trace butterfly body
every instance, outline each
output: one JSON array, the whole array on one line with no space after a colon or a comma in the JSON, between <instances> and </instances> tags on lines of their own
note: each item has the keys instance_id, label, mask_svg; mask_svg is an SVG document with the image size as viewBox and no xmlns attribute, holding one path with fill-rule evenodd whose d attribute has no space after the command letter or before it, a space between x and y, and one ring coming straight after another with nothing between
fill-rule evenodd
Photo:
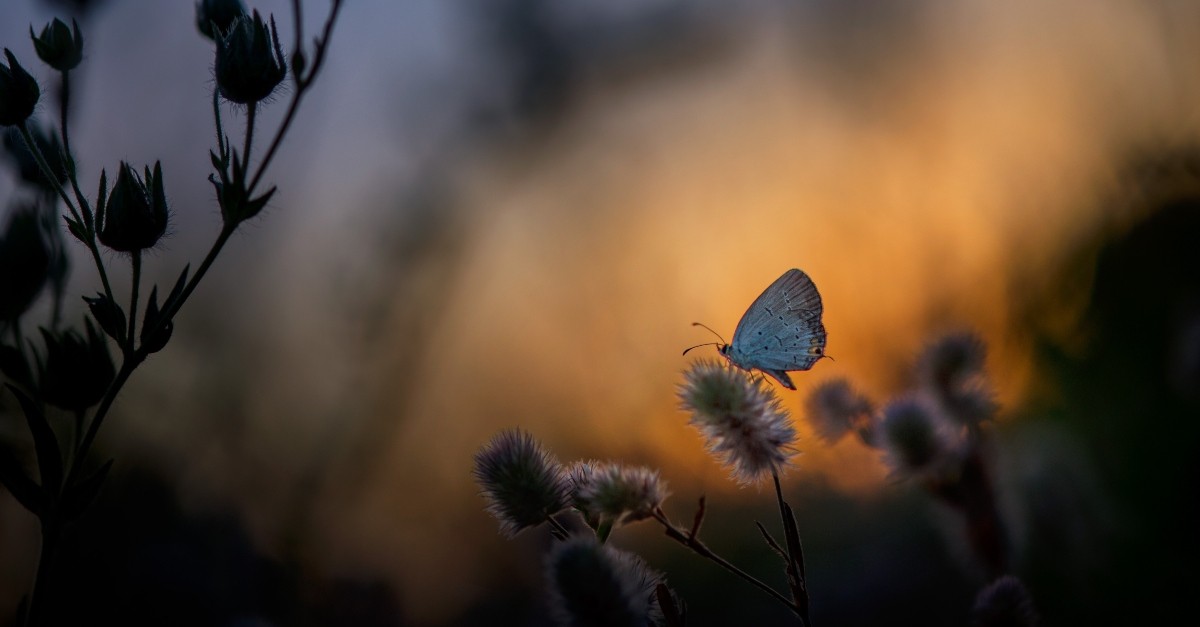
<instances>
[{"instance_id":1,"label":"butterfly body","mask_svg":"<svg viewBox=\"0 0 1200 627\"><path fill-rule=\"evenodd\" d=\"M789 389L796 390L787 372L809 370L824 354L826 332L821 319L823 308L820 296L812 280L802 270L790 269L769 286L749 307L737 325L732 342L718 346L718 351L736 367L749 371L756 369L770 376Z\"/></svg>"}]
</instances>

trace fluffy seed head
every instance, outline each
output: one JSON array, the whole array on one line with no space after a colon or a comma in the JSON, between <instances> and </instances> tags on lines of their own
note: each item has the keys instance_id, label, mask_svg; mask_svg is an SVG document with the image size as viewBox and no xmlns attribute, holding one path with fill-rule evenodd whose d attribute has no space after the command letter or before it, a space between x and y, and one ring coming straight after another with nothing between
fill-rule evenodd
<instances>
[{"instance_id":1,"label":"fluffy seed head","mask_svg":"<svg viewBox=\"0 0 1200 627\"><path fill-rule=\"evenodd\" d=\"M501 532L510 538L523 529L545 522L548 517L564 509L569 505L570 489L564 469L555 457L527 432L519 429L507 429L500 432L475 454L474 475L488 504L487 510L499 521Z\"/></svg>"},{"instance_id":2,"label":"fluffy seed head","mask_svg":"<svg viewBox=\"0 0 1200 627\"><path fill-rule=\"evenodd\" d=\"M557 544L548 559L547 570L549 581L551 610L557 624L568 627L644 627L657 619L659 613L654 590L663 577L649 568L635 555L598 542L591 535L575 537Z\"/></svg>"},{"instance_id":3,"label":"fluffy seed head","mask_svg":"<svg viewBox=\"0 0 1200 627\"><path fill-rule=\"evenodd\" d=\"M830 444L834 444L851 430L855 430L863 441L868 444L873 441L874 421L874 407L867 397L853 389L845 378L837 378L820 383L809 395L806 405L809 419L818 436Z\"/></svg>"},{"instance_id":4,"label":"fluffy seed head","mask_svg":"<svg viewBox=\"0 0 1200 627\"><path fill-rule=\"evenodd\" d=\"M883 409L883 417L879 427L879 433L886 461L897 475L910 475L926 473L936 470L944 459L950 448L945 425L935 406L925 398L913 395L902 397L891 402Z\"/></svg>"},{"instance_id":5,"label":"fluffy seed head","mask_svg":"<svg viewBox=\"0 0 1200 627\"><path fill-rule=\"evenodd\" d=\"M783 469L794 452L792 445L797 438L789 417L772 388L760 378L755 378L734 367L709 360L700 360L685 372L685 381L678 391L682 409L691 413L690 423L700 431L710 452L730 468L733 478L743 485L751 484Z\"/></svg>"},{"instance_id":6,"label":"fluffy seed head","mask_svg":"<svg viewBox=\"0 0 1200 627\"><path fill-rule=\"evenodd\" d=\"M1032 627L1038 624L1038 615L1034 608L1031 596L1020 580L1012 575L1004 575L980 591L975 600L971 615L971 627Z\"/></svg>"},{"instance_id":7,"label":"fluffy seed head","mask_svg":"<svg viewBox=\"0 0 1200 627\"><path fill-rule=\"evenodd\" d=\"M570 467L569 475L571 480L573 505L582 512L586 520L606 520L618 524L633 522L649 517L659 507L668 495L665 483L660 477L658 471L643 467L627 467L613 462L578 462Z\"/></svg>"},{"instance_id":8,"label":"fluffy seed head","mask_svg":"<svg viewBox=\"0 0 1200 627\"><path fill-rule=\"evenodd\" d=\"M994 416L998 408L984 370L986 359L986 346L982 338L973 332L960 332L946 335L930 343L922 352L917 361L916 374L920 389L934 399L949 418L964 425L975 425Z\"/></svg>"}]
</instances>

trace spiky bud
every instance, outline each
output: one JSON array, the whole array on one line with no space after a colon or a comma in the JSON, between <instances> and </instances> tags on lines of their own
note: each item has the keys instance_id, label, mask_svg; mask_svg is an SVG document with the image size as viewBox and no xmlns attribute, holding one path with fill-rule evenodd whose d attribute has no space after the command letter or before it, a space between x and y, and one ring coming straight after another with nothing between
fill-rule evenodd
<instances>
[{"instance_id":1,"label":"spiky bud","mask_svg":"<svg viewBox=\"0 0 1200 627\"><path fill-rule=\"evenodd\" d=\"M83 39L76 22L72 20L73 31L61 20L56 18L44 27L39 35L35 36L31 25L30 36L33 41L36 52L40 59L52 68L59 71L68 71L76 67L82 61Z\"/></svg>"},{"instance_id":2,"label":"spiky bud","mask_svg":"<svg viewBox=\"0 0 1200 627\"><path fill-rule=\"evenodd\" d=\"M245 4L240 0L200 0L196 5L196 21L197 27L201 34L211 40L217 40L221 33L227 32L234 21L238 18L247 14Z\"/></svg>"},{"instance_id":3,"label":"spiky bud","mask_svg":"<svg viewBox=\"0 0 1200 627\"><path fill-rule=\"evenodd\" d=\"M216 61L216 79L221 96L230 101L239 104L257 103L270 96L286 75L286 65L272 16L269 28L256 10L252 17L244 15L237 17L217 40Z\"/></svg>"},{"instance_id":4,"label":"spiky bud","mask_svg":"<svg viewBox=\"0 0 1200 627\"><path fill-rule=\"evenodd\" d=\"M40 97L40 89L36 81L19 63L9 49L5 48L4 52L9 64L0 63L0 126L13 126L24 122L33 112Z\"/></svg>"},{"instance_id":5,"label":"spiky bud","mask_svg":"<svg viewBox=\"0 0 1200 627\"><path fill-rule=\"evenodd\" d=\"M133 252L153 247L165 232L169 216L160 163L156 162L153 172L147 166L144 181L128 163L122 162L117 179L101 212L97 216L99 240L108 247L121 252Z\"/></svg>"}]
</instances>

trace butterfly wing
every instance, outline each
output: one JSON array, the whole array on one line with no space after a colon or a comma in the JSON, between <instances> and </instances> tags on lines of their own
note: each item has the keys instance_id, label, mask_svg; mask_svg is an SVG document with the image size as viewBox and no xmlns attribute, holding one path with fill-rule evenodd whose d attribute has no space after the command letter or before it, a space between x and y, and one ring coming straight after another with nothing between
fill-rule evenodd
<instances>
[{"instance_id":1,"label":"butterfly wing","mask_svg":"<svg viewBox=\"0 0 1200 627\"><path fill-rule=\"evenodd\" d=\"M822 356L826 338L826 334L821 318L823 307L820 296L812 280L802 270L790 269L767 288L750 306L737 326L729 352L732 359L742 367L759 369L772 375L786 385L783 378L771 371L807 370Z\"/></svg>"}]
</instances>

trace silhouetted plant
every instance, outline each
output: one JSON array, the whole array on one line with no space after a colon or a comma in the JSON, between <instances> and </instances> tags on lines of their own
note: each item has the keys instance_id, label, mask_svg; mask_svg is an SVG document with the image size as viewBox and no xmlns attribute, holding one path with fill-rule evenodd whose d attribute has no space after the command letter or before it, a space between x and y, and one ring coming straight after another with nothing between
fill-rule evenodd
<instances>
[{"instance_id":1,"label":"silhouetted plant","mask_svg":"<svg viewBox=\"0 0 1200 627\"><path fill-rule=\"evenodd\" d=\"M777 541L761 523L754 523L767 545L783 559L790 598L726 560L701 541L699 534L705 513L705 500L702 496L689 529L673 524L661 506L669 494L658 470L607 461L579 460L564 467L530 435L520 430L502 430L475 455L475 475L504 534L510 537L520 530L546 523L560 542L552 551L547 569L551 594L551 613L561 625L685 625L685 607L661 577L646 570L639 559L605 544L618 527L650 519L662 526L667 537L763 591L794 613L802 625L810 625L809 603L801 542L794 514L782 495L779 476L793 454L796 435L788 414L768 383L733 367L712 361L699 361L688 370L679 391L679 400L715 457L730 468L732 478L746 486L772 478L783 524L784 542ZM573 535L557 517L571 509L592 532ZM607 617L611 622L595 622L597 617Z\"/></svg>"},{"instance_id":2,"label":"silhouetted plant","mask_svg":"<svg viewBox=\"0 0 1200 627\"><path fill-rule=\"evenodd\" d=\"M213 111L217 147L210 154L222 224L208 252L192 274L187 264L170 290L161 295L153 285L145 303L140 303L142 251L155 247L168 228L171 212L161 164L139 170L121 161L110 190L107 174L102 170L96 195L89 198L81 186L71 145L67 114L72 72L83 59L84 38L77 23L55 19L30 37L37 56L61 78L58 132L46 132L31 118L43 93L37 82L7 47L0 65L0 125L7 127L3 145L21 180L34 190L34 201L15 206L0 236L0 369L23 414L32 439L38 470L36 480L21 462L22 456L7 443L0 442L0 481L22 506L40 519L41 550L32 590L22 601L18 624L41 624L47 621L46 605L57 543L65 525L78 517L99 493L112 461L97 465L89 458L96 436L122 388L139 365L168 344L176 316L239 225L261 212L276 188L262 189L264 176L322 65L342 0L332 0L321 34L305 49L299 1L292 2L297 37L289 58L285 58L272 18L248 13L240 0L204 0L196 6L196 22L202 34L215 41ZM85 297L90 315L80 330L58 330L60 305L67 269L57 217L63 210L66 230L89 250L102 288L94 297ZM286 110L262 157L252 159L257 106L271 98L290 71L292 81ZM47 286L52 285L54 303L48 327L41 328L42 350L24 333L20 323ZM123 298L112 287L102 246L120 255L107 259L129 260L132 278L128 295ZM242 147L236 149L222 125L222 99L246 112ZM51 406L74 414L74 429L69 439L54 429L46 413ZM116 364L109 349L110 339L118 348Z\"/></svg>"},{"instance_id":3,"label":"silhouetted plant","mask_svg":"<svg viewBox=\"0 0 1200 627\"><path fill-rule=\"evenodd\" d=\"M711 453L730 470L731 478L745 486L772 479L783 528L783 542L778 541L761 522L754 521L763 541L782 559L789 587L787 596L729 562L699 539L707 504L702 496L690 527L677 526L661 508L668 494L658 470L584 459L563 466L531 435L518 429L501 431L475 455L475 476L503 533L510 537L525 529L547 523L557 541L547 565L551 615L562 625L588 625L591 617L608 616L613 624L685 624L683 606L660 576L616 564L627 557L605 544L616 528L649 518L662 525L667 537L756 587L790 610L801 625L811 625L809 589L798 525L793 510L783 497L780 476L793 454L797 434L775 391L764 379L726 364L701 360L687 370L677 396ZM978 594L970 619L975 625L1029 627L1038 622L1028 590L1008 571L1008 544L984 458L987 425L999 410L984 371L985 345L974 333L945 335L925 348L914 367L916 386L880 408L843 378L817 384L806 401L809 417L818 435L831 445L852 432L866 445L880 451L894 478L915 481L931 494L963 514L973 551L993 582ZM592 533L572 534L561 518L574 511Z\"/></svg>"},{"instance_id":4,"label":"silhouetted plant","mask_svg":"<svg viewBox=\"0 0 1200 627\"><path fill-rule=\"evenodd\" d=\"M976 560L991 579L1021 583L1008 572L1011 559L1009 539L1000 513L985 456L989 439L987 425L993 421L999 409L985 371L986 345L976 333L958 332L938 337L924 348L914 364L914 388L890 400L880 411L873 410L874 404L842 378L822 382L810 394L807 404L809 416L819 435L832 445L853 430L865 445L880 450L895 479L914 481L930 494L963 515L967 537ZM1028 622L983 622L979 624L1034 624L1032 610ZM1016 596L998 591L996 599Z\"/></svg>"}]
</instances>

